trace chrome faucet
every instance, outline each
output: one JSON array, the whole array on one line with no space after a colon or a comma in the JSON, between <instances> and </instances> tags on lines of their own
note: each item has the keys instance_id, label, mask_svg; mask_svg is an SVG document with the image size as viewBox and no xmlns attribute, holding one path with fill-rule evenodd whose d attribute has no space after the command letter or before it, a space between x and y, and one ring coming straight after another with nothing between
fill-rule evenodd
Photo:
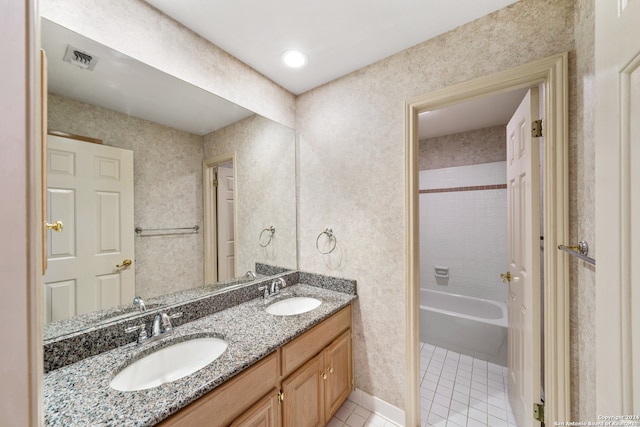
<instances>
[{"instance_id":1,"label":"chrome faucet","mask_svg":"<svg viewBox=\"0 0 640 427\"><path fill-rule=\"evenodd\" d=\"M159 336L163 334L171 333L173 328L172 325L171 320L168 314L164 312L160 312L155 315L153 323L152 332L152 337Z\"/></svg>"},{"instance_id":2,"label":"chrome faucet","mask_svg":"<svg viewBox=\"0 0 640 427\"><path fill-rule=\"evenodd\" d=\"M165 337L173 333L173 327L171 319L182 317L183 313L180 312L169 315L165 312L160 312L155 315L152 325L152 329L150 333L147 333L146 324L142 323L141 325L129 327L125 329L125 333L139 332L137 339L138 346L145 343L145 342L150 343Z\"/></svg>"},{"instance_id":3,"label":"chrome faucet","mask_svg":"<svg viewBox=\"0 0 640 427\"><path fill-rule=\"evenodd\" d=\"M279 294L281 286L283 288L287 286L285 279L281 277L273 280L270 286L265 285L258 288L258 290L263 292L263 298L266 299L275 295Z\"/></svg>"},{"instance_id":4,"label":"chrome faucet","mask_svg":"<svg viewBox=\"0 0 640 427\"><path fill-rule=\"evenodd\" d=\"M271 284L270 293L272 295L277 295L279 292L281 287L283 288L287 286L286 281L281 276L280 278L274 279Z\"/></svg>"},{"instance_id":5,"label":"chrome faucet","mask_svg":"<svg viewBox=\"0 0 640 427\"><path fill-rule=\"evenodd\" d=\"M255 280L256 278L256 274L252 271L247 271L245 275L244 276L245 279L251 280Z\"/></svg>"},{"instance_id":6,"label":"chrome faucet","mask_svg":"<svg viewBox=\"0 0 640 427\"><path fill-rule=\"evenodd\" d=\"M143 300L140 296L136 296L133 301L133 305L139 308L140 311L143 312L147 309Z\"/></svg>"}]
</instances>

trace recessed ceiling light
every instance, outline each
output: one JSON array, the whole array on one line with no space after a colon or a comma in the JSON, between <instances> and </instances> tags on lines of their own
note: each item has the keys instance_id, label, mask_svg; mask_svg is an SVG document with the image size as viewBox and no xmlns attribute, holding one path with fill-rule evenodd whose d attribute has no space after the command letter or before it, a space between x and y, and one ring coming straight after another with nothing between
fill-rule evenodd
<instances>
[{"instance_id":1,"label":"recessed ceiling light","mask_svg":"<svg viewBox=\"0 0 640 427\"><path fill-rule=\"evenodd\" d=\"M283 53L281 57L283 63L290 67L294 68L298 68L303 66L307 63L307 58L305 54L299 51L295 50L288 50Z\"/></svg>"}]
</instances>

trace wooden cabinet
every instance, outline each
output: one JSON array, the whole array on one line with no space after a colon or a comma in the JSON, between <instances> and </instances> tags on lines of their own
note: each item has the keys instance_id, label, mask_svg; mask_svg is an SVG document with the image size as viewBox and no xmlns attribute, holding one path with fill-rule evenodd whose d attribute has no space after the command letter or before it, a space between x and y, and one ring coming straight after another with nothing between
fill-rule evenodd
<instances>
[{"instance_id":1,"label":"wooden cabinet","mask_svg":"<svg viewBox=\"0 0 640 427\"><path fill-rule=\"evenodd\" d=\"M320 353L291 375L282 383L283 401L283 426L308 427L321 427L325 425L324 418L324 386L322 376L324 372L324 354Z\"/></svg>"},{"instance_id":2,"label":"wooden cabinet","mask_svg":"<svg viewBox=\"0 0 640 427\"><path fill-rule=\"evenodd\" d=\"M171 416L158 425L162 427L190 427L194 426L223 427L229 426L233 420L241 415L272 390L276 390L277 398L278 376L278 353L274 352L259 362Z\"/></svg>"},{"instance_id":3,"label":"wooden cabinet","mask_svg":"<svg viewBox=\"0 0 640 427\"><path fill-rule=\"evenodd\" d=\"M279 393L277 389L274 390L254 405L231 424L231 427L278 427L280 424L279 397Z\"/></svg>"},{"instance_id":4,"label":"wooden cabinet","mask_svg":"<svg viewBox=\"0 0 640 427\"><path fill-rule=\"evenodd\" d=\"M185 427L196 426L219 427L322 427L327 423L348 397L353 387L353 372L351 326L351 306L347 306L321 323L315 326L262 360L160 423L159 427Z\"/></svg>"},{"instance_id":5,"label":"wooden cabinet","mask_svg":"<svg viewBox=\"0 0 640 427\"><path fill-rule=\"evenodd\" d=\"M328 422L331 418L339 409L349 396L353 388L352 355L352 349L351 330L344 333L329 346L324 351L326 381L325 379L325 421Z\"/></svg>"},{"instance_id":6,"label":"wooden cabinet","mask_svg":"<svg viewBox=\"0 0 640 427\"><path fill-rule=\"evenodd\" d=\"M348 397L352 389L351 331L347 330L307 363L292 374L282 383L283 401L283 427L320 427L325 425L337 411Z\"/></svg>"}]
</instances>

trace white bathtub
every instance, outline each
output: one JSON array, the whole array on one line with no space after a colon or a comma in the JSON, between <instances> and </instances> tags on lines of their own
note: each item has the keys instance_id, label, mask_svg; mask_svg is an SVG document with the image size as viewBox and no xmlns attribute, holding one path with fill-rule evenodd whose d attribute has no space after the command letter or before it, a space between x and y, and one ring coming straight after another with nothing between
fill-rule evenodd
<instances>
[{"instance_id":1,"label":"white bathtub","mask_svg":"<svg viewBox=\"0 0 640 427\"><path fill-rule=\"evenodd\" d=\"M507 308L505 303L431 290L420 289L420 337L421 341L505 366L507 365L507 331L508 327Z\"/></svg>"}]
</instances>

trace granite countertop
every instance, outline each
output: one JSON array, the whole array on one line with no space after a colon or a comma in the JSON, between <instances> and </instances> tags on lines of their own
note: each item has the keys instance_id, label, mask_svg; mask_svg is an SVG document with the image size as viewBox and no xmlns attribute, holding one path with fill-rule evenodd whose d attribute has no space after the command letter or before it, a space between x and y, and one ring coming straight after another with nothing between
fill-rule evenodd
<instances>
[{"instance_id":1,"label":"granite countertop","mask_svg":"<svg viewBox=\"0 0 640 427\"><path fill-rule=\"evenodd\" d=\"M200 319L176 327L171 337L140 347L133 343L83 360L48 373L44 378L44 397L45 425L62 427L85 426L152 426L213 389L281 346L349 304L357 296L307 285L300 284L284 288L277 297L264 300L260 297ZM188 339L195 336L215 336L223 338L228 342L228 348L218 359L195 373L170 383L146 390L130 392L123 392L110 388L109 383L113 376L125 366L154 350L176 341ZM321 299L323 303L317 308L309 312L292 316L275 316L267 313L264 308L277 300L293 296L309 296Z\"/></svg>"}]
</instances>

